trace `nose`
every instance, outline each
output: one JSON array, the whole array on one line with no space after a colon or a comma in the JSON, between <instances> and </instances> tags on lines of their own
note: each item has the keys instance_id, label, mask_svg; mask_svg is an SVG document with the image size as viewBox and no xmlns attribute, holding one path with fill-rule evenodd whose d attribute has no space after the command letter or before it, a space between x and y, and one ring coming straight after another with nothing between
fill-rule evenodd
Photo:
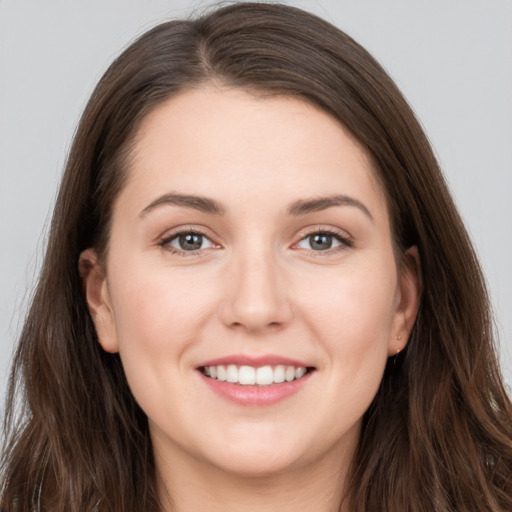
<instances>
[{"instance_id":1,"label":"nose","mask_svg":"<svg viewBox=\"0 0 512 512\"><path fill-rule=\"evenodd\" d=\"M222 310L222 320L227 327L242 329L253 333L280 330L289 322L292 316L292 309L289 299L289 291L283 272L271 250L249 250L234 257L230 270L226 275L224 303Z\"/></svg>"}]
</instances>

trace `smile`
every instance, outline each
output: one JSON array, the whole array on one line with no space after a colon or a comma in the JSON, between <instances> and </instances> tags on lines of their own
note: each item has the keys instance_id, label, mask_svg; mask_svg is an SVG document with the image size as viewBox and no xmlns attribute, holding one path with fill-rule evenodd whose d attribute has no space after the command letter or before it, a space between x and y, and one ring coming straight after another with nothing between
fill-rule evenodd
<instances>
[{"instance_id":1,"label":"smile","mask_svg":"<svg viewBox=\"0 0 512 512\"><path fill-rule=\"evenodd\" d=\"M246 365L240 366L233 364L227 365L212 365L200 367L199 370L207 377L214 380L247 386L269 386L273 384L280 384L301 379L313 369L301 366L285 365L268 365L257 367Z\"/></svg>"},{"instance_id":2,"label":"smile","mask_svg":"<svg viewBox=\"0 0 512 512\"><path fill-rule=\"evenodd\" d=\"M262 407L271 406L300 392L311 380L317 368L309 365L304 361L297 360L277 355L269 355L254 357L239 354L227 356L204 362L196 368L204 384L219 396L240 406Z\"/></svg>"}]
</instances>

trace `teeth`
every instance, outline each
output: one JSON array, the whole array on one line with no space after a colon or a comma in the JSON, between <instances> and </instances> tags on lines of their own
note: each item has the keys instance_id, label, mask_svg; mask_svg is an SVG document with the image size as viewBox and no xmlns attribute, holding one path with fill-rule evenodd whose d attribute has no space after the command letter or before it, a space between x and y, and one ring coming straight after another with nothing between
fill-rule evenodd
<instances>
[{"instance_id":1,"label":"teeth","mask_svg":"<svg viewBox=\"0 0 512 512\"><path fill-rule=\"evenodd\" d=\"M203 373L210 378L231 383L237 383L241 385L253 385L266 386L301 379L307 372L306 367L299 367L279 365L273 367L269 365L257 368L249 366L239 366L231 364L227 365L207 366L202 369Z\"/></svg>"},{"instance_id":2,"label":"teeth","mask_svg":"<svg viewBox=\"0 0 512 512\"><path fill-rule=\"evenodd\" d=\"M299 379L305 375L306 371L307 370L303 367L300 367L295 370L295 379Z\"/></svg>"},{"instance_id":3,"label":"teeth","mask_svg":"<svg viewBox=\"0 0 512 512\"><path fill-rule=\"evenodd\" d=\"M238 383L245 385L254 385L256 382L256 372L255 368L248 366L241 366L239 370L239 376Z\"/></svg>"},{"instance_id":4,"label":"teeth","mask_svg":"<svg viewBox=\"0 0 512 512\"><path fill-rule=\"evenodd\" d=\"M273 373L273 382L276 383L281 383L285 381L285 368L283 365L279 365L274 368Z\"/></svg>"},{"instance_id":5,"label":"teeth","mask_svg":"<svg viewBox=\"0 0 512 512\"><path fill-rule=\"evenodd\" d=\"M228 365L226 371L226 381L232 383L238 382L239 377L238 373L238 368L234 365Z\"/></svg>"},{"instance_id":6,"label":"teeth","mask_svg":"<svg viewBox=\"0 0 512 512\"><path fill-rule=\"evenodd\" d=\"M256 383L262 386L269 385L273 383L273 370L271 366L265 366L263 367L257 368L256 373Z\"/></svg>"},{"instance_id":7,"label":"teeth","mask_svg":"<svg viewBox=\"0 0 512 512\"><path fill-rule=\"evenodd\" d=\"M295 368L291 366L288 366L285 371L285 378L287 382L293 381L295 377Z\"/></svg>"},{"instance_id":8,"label":"teeth","mask_svg":"<svg viewBox=\"0 0 512 512\"><path fill-rule=\"evenodd\" d=\"M224 366L218 366L216 367L217 373L217 379L220 381L226 381L226 370ZM210 367L210 374L211 372L211 368L213 367Z\"/></svg>"}]
</instances>

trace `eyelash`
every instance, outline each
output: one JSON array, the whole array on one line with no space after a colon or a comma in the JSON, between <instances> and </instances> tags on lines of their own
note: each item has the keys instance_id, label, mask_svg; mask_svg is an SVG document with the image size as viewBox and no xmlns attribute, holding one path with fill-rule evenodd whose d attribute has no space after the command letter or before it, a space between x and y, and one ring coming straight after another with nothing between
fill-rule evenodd
<instances>
[{"instance_id":1,"label":"eyelash","mask_svg":"<svg viewBox=\"0 0 512 512\"><path fill-rule=\"evenodd\" d=\"M326 235L331 237L341 244L337 247L331 248L324 250L318 250L310 249L309 252L313 257L320 257L341 252L354 246L351 236L343 235L338 231L327 228L317 228L304 234L294 246L297 246L300 242L316 235Z\"/></svg>"},{"instance_id":2,"label":"eyelash","mask_svg":"<svg viewBox=\"0 0 512 512\"><path fill-rule=\"evenodd\" d=\"M337 231L326 228L319 228L308 232L303 235L298 242L293 245L294 248L301 242L315 235L324 235L331 236L341 244L337 247L331 248L324 250L319 250L309 249L310 254L316 257L340 252L354 246L353 241L349 236L343 236ZM159 246L172 254L184 257L200 255L205 249L192 250L192 251L179 250L169 245L172 241L181 236L190 234L199 235L205 238L215 245L204 231L198 228L186 229L174 232L164 238L159 242Z\"/></svg>"},{"instance_id":3,"label":"eyelash","mask_svg":"<svg viewBox=\"0 0 512 512\"><path fill-rule=\"evenodd\" d=\"M160 247L171 253L171 254L184 257L201 255L201 253L205 249L201 249L192 251L179 250L169 245L172 241L181 236L191 234L200 235L206 239L211 241L207 234L199 228L193 228L188 229L184 229L174 232L162 239L159 243Z\"/></svg>"}]
</instances>

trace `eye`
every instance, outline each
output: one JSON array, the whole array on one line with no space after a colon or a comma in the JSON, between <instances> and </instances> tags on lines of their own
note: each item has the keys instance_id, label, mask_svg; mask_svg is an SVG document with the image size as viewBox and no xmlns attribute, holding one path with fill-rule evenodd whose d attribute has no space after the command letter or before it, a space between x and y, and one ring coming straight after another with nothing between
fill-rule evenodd
<instances>
[{"instance_id":1,"label":"eye","mask_svg":"<svg viewBox=\"0 0 512 512\"><path fill-rule=\"evenodd\" d=\"M188 231L175 234L162 241L161 245L168 248L171 248L180 252L192 252L210 248L215 246L211 240L201 233L192 231Z\"/></svg>"},{"instance_id":2,"label":"eye","mask_svg":"<svg viewBox=\"0 0 512 512\"><path fill-rule=\"evenodd\" d=\"M344 246L349 246L351 245L350 241L342 237L338 234L323 231L312 233L300 240L297 246L298 248L316 251L326 251Z\"/></svg>"}]
</instances>

